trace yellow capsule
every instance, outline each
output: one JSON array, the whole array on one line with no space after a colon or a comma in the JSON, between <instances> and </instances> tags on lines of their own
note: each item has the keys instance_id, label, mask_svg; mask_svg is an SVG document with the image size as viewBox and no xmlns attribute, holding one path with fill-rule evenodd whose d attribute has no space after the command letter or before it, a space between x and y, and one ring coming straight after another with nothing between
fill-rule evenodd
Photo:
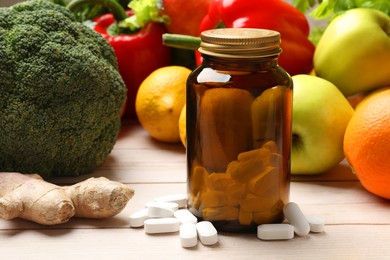
<instances>
[{"instance_id":1,"label":"yellow capsule","mask_svg":"<svg viewBox=\"0 0 390 260\"><path fill-rule=\"evenodd\" d=\"M284 218L283 210L284 204L282 200L277 200L272 207L267 210L255 212L253 212L253 221L257 224L271 223L282 222Z\"/></svg>"},{"instance_id":2,"label":"yellow capsule","mask_svg":"<svg viewBox=\"0 0 390 260\"><path fill-rule=\"evenodd\" d=\"M247 183L247 187L249 191L258 195L264 194L269 188L275 184L277 184L278 178L277 172L275 167L271 166L266 166L259 174L254 177Z\"/></svg>"},{"instance_id":3,"label":"yellow capsule","mask_svg":"<svg viewBox=\"0 0 390 260\"><path fill-rule=\"evenodd\" d=\"M213 173L208 176L208 185L209 189L222 191L226 191L228 186L233 183L233 181L229 175L230 174L220 173Z\"/></svg>"},{"instance_id":4,"label":"yellow capsule","mask_svg":"<svg viewBox=\"0 0 390 260\"><path fill-rule=\"evenodd\" d=\"M262 148L268 149L271 153L276 153L278 152L278 148L276 142L272 140L265 142L262 146Z\"/></svg>"},{"instance_id":5,"label":"yellow capsule","mask_svg":"<svg viewBox=\"0 0 390 260\"><path fill-rule=\"evenodd\" d=\"M241 162L251 159L255 158L259 152L260 149L263 149L261 148L257 148L259 149L255 149L243 152L239 154L238 155L237 159Z\"/></svg>"},{"instance_id":6,"label":"yellow capsule","mask_svg":"<svg viewBox=\"0 0 390 260\"><path fill-rule=\"evenodd\" d=\"M232 168L233 170L239 163L239 161L235 160L233 161L231 161L228 165L226 170L226 174L231 177Z\"/></svg>"},{"instance_id":7,"label":"yellow capsule","mask_svg":"<svg viewBox=\"0 0 390 260\"><path fill-rule=\"evenodd\" d=\"M238 156L238 160L241 162L243 162L251 159L256 160L260 160L264 162L264 163L268 163L271 153L271 152L269 149L265 148L261 147L263 148L260 148L244 152L240 153Z\"/></svg>"},{"instance_id":8,"label":"yellow capsule","mask_svg":"<svg viewBox=\"0 0 390 260\"><path fill-rule=\"evenodd\" d=\"M272 153L270 159L270 165L277 167L281 167L282 163L283 163L283 159L281 155L277 153Z\"/></svg>"},{"instance_id":9,"label":"yellow capsule","mask_svg":"<svg viewBox=\"0 0 390 260\"><path fill-rule=\"evenodd\" d=\"M190 206L196 209L199 209L200 206L202 201L201 196L202 196L202 192L200 192L192 196L189 196L189 199L188 204L193 206Z\"/></svg>"},{"instance_id":10,"label":"yellow capsule","mask_svg":"<svg viewBox=\"0 0 390 260\"><path fill-rule=\"evenodd\" d=\"M192 195L195 196L200 192L206 190L207 186L207 182L208 174L207 170L203 167L201 166L196 166L192 172L191 177L190 185L189 190L190 190Z\"/></svg>"},{"instance_id":11,"label":"yellow capsule","mask_svg":"<svg viewBox=\"0 0 390 260\"><path fill-rule=\"evenodd\" d=\"M207 191L202 193L201 200L202 198L202 203L205 208L210 207L217 207L226 206L228 202L227 199L226 194L225 192L210 190Z\"/></svg>"},{"instance_id":12,"label":"yellow capsule","mask_svg":"<svg viewBox=\"0 0 390 260\"><path fill-rule=\"evenodd\" d=\"M203 214L203 219L206 220L214 221L223 220L234 220L238 219L239 209L236 207L213 207L209 208L204 208L202 212Z\"/></svg>"},{"instance_id":13,"label":"yellow capsule","mask_svg":"<svg viewBox=\"0 0 390 260\"><path fill-rule=\"evenodd\" d=\"M278 199L276 196L268 197L270 196L257 196L256 194L248 193L246 197L240 202L240 206L242 209L247 211L258 212L270 209L274 206Z\"/></svg>"},{"instance_id":14,"label":"yellow capsule","mask_svg":"<svg viewBox=\"0 0 390 260\"><path fill-rule=\"evenodd\" d=\"M231 206L238 206L239 202L239 199L232 196L230 196L224 191L225 192L219 191L209 190L205 192L202 192L201 197L202 205L205 207L212 207Z\"/></svg>"},{"instance_id":15,"label":"yellow capsule","mask_svg":"<svg viewBox=\"0 0 390 260\"><path fill-rule=\"evenodd\" d=\"M246 192L245 187L244 185L236 182L233 182L233 183L229 185L226 192L233 197L238 199L238 200L242 199L246 196Z\"/></svg>"},{"instance_id":16,"label":"yellow capsule","mask_svg":"<svg viewBox=\"0 0 390 260\"><path fill-rule=\"evenodd\" d=\"M238 218L241 225L250 225L252 223L253 219L253 214L254 213L250 212L240 209L239 213L239 217Z\"/></svg>"},{"instance_id":17,"label":"yellow capsule","mask_svg":"<svg viewBox=\"0 0 390 260\"><path fill-rule=\"evenodd\" d=\"M231 175L232 179L240 183L246 183L264 169L264 165L262 161L255 158L256 159L245 160L247 161L240 162L233 167L232 167L231 171Z\"/></svg>"},{"instance_id":18,"label":"yellow capsule","mask_svg":"<svg viewBox=\"0 0 390 260\"><path fill-rule=\"evenodd\" d=\"M240 200L239 198L231 196L226 196L227 200L226 206L232 206L236 207L239 206Z\"/></svg>"},{"instance_id":19,"label":"yellow capsule","mask_svg":"<svg viewBox=\"0 0 390 260\"><path fill-rule=\"evenodd\" d=\"M253 222L257 224L262 224L271 223L275 222L276 215L271 213L270 211L266 211L264 212L254 212L253 215Z\"/></svg>"}]
</instances>

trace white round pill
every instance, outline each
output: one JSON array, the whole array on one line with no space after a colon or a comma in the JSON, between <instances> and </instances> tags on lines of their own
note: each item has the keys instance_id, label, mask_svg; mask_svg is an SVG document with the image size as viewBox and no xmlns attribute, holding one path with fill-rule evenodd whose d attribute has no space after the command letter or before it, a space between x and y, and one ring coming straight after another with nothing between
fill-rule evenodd
<instances>
[{"instance_id":1,"label":"white round pill","mask_svg":"<svg viewBox=\"0 0 390 260\"><path fill-rule=\"evenodd\" d=\"M257 237L262 240L285 240L292 239L294 236L294 226L293 226L289 224L262 224L257 227Z\"/></svg>"},{"instance_id":2,"label":"white round pill","mask_svg":"<svg viewBox=\"0 0 390 260\"><path fill-rule=\"evenodd\" d=\"M325 227L325 223L324 219L321 218L316 216L306 216L306 218L309 224L310 228L310 232L317 233L323 232Z\"/></svg>"},{"instance_id":3,"label":"white round pill","mask_svg":"<svg viewBox=\"0 0 390 260\"><path fill-rule=\"evenodd\" d=\"M203 245L212 245L217 243L218 241L218 235L217 231L211 222L207 221L201 221L196 224L197 233L200 241Z\"/></svg>"},{"instance_id":4,"label":"white round pill","mask_svg":"<svg viewBox=\"0 0 390 260\"><path fill-rule=\"evenodd\" d=\"M288 202L284 207L283 211L286 218L290 224L294 226L295 230L295 233L299 236L303 236L307 235L310 231L310 226L306 218L297 204L293 202Z\"/></svg>"},{"instance_id":5,"label":"white round pill","mask_svg":"<svg viewBox=\"0 0 390 260\"><path fill-rule=\"evenodd\" d=\"M180 226L179 232L180 236L180 239L182 247L188 248L189 247L193 247L197 245L198 238L197 237L197 230L195 224L191 223L185 223L181 225Z\"/></svg>"},{"instance_id":6,"label":"white round pill","mask_svg":"<svg viewBox=\"0 0 390 260\"><path fill-rule=\"evenodd\" d=\"M180 221L175 218L157 218L153 219L149 219L145 220L144 225L144 229L145 233L153 234L164 233L168 233L175 232L179 231L180 225Z\"/></svg>"}]
</instances>

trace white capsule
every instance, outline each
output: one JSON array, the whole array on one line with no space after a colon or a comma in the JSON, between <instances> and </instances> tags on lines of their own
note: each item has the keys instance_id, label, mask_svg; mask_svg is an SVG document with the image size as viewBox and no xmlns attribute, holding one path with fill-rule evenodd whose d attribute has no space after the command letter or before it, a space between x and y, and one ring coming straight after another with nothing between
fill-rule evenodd
<instances>
[{"instance_id":1,"label":"white capsule","mask_svg":"<svg viewBox=\"0 0 390 260\"><path fill-rule=\"evenodd\" d=\"M257 237L262 240L285 240L292 239L294 236L294 226L293 226L289 224L262 224L257 227Z\"/></svg>"},{"instance_id":2,"label":"white capsule","mask_svg":"<svg viewBox=\"0 0 390 260\"><path fill-rule=\"evenodd\" d=\"M180 221L175 218L156 218L154 219L149 219L145 220L144 225L145 234L146 233L151 234L166 233L170 233L179 231L180 225Z\"/></svg>"},{"instance_id":3,"label":"white capsule","mask_svg":"<svg viewBox=\"0 0 390 260\"><path fill-rule=\"evenodd\" d=\"M161 207L173 210L174 211L178 210L178 204L173 202L164 202L150 201L145 204L145 207L153 207L151 206L157 207Z\"/></svg>"},{"instance_id":4,"label":"white capsule","mask_svg":"<svg viewBox=\"0 0 390 260\"><path fill-rule=\"evenodd\" d=\"M307 235L310 231L310 226L304 215L297 204L293 202L288 202L284 207L283 211L286 218L290 224L294 226L295 230L295 233L299 236L303 236Z\"/></svg>"},{"instance_id":5,"label":"white capsule","mask_svg":"<svg viewBox=\"0 0 390 260\"><path fill-rule=\"evenodd\" d=\"M154 199L155 201L160 202L170 202L177 203L179 208L185 208L187 204L187 195L185 194L175 194L171 195L161 196Z\"/></svg>"},{"instance_id":6,"label":"white capsule","mask_svg":"<svg viewBox=\"0 0 390 260\"><path fill-rule=\"evenodd\" d=\"M210 221L202 221L196 224L197 233L201 243L204 245L212 245L217 243L218 241L218 235L217 231Z\"/></svg>"},{"instance_id":7,"label":"white capsule","mask_svg":"<svg viewBox=\"0 0 390 260\"><path fill-rule=\"evenodd\" d=\"M153 218L163 218L172 217L174 216L174 212L172 209L163 207L156 205L150 205L147 209L147 213L148 217Z\"/></svg>"},{"instance_id":8,"label":"white capsule","mask_svg":"<svg viewBox=\"0 0 390 260\"><path fill-rule=\"evenodd\" d=\"M186 248L189 247L193 247L197 245L197 232L196 225L192 223L185 223L180 225L179 233L180 235L181 246Z\"/></svg>"},{"instance_id":9,"label":"white capsule","mask_svg":"<svg viewBox=\"0 0 390 260\"><path fill-rule=\"evenodd\" d=\"M180 209L174 212L174 216L182 223L191 223L195 224L199 221L197 219L189 210L185 209Z\"/></svg>"},{"instance_id":10,"label":"white capsule","mask_svg":"<svg viewBox=\"0 0 390 260\"><path fill-rule=\"evenodd\" d=\"M130 215L129 220L130 218L130 227L141 227L144 225L144 221L149 218L148 213L148 209L146 208L143 209L138 211Z\"/></svg>"},{"instance_id":11,"label":"white capsule","mask_svg":"<svg viewBox=\"0 0 390 260\"><path fill-rule=\"evenodd\" d=\"M325 223L324 219L321 218L316 216L306 216L306 218L309 224L310 228L310 232L317 233L323 232L325 227Z\"/></svg>"}]
</instances>

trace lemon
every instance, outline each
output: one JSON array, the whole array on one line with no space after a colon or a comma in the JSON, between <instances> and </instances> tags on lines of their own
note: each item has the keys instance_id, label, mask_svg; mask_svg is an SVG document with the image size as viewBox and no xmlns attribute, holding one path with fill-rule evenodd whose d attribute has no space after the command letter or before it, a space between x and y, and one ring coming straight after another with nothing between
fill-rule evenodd
<instances>
[{"instance_id":1,"label":"lemon","mask_svg":"<svg viewBox=\"0 0 390 260\"><path fill-rule=\"evenodd\" d=\"M137 117L142 127L154 138L160 141L167 142L181 142L178 125L180 114L186 101L186 82L188 77L191 72L188 68L181 66L166 66L153 71L141 84L137 93L135 105Z\"/></svg>"},{"instance_id":2,"label":"lemon","mask_svg":"<svg viewBox=\"0 0 390 260\"><path fill-rule=\"evenodd\" d=\"M186 146L186 105L184 105L181 112L179 119L179 131L180 139L185 148Z\"/></svg>"}]
</instances>

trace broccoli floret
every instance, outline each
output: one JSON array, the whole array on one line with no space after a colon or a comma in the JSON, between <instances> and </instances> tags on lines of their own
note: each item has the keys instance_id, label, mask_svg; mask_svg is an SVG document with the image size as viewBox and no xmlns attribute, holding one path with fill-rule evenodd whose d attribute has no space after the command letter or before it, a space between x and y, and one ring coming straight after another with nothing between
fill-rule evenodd
<instances>
[{"instance_id":1,"label":"broccoli floret","mask_svg":"<svg viewBox=\"0 0 390 260\"><path fill-rule=\"evenodd\" d=\"M74 176L90 172L102 163L111 151L116 141L120 128L120 112L126 97L126 88L118 70L115 53L110 45L102 36L76 21L74 15L64 7L52 3L47 0L31 0L6 8L0 8L0 171L13 171L25 173L37 173L44 177L63 176Z\"/></svg>"}]
</instances>

